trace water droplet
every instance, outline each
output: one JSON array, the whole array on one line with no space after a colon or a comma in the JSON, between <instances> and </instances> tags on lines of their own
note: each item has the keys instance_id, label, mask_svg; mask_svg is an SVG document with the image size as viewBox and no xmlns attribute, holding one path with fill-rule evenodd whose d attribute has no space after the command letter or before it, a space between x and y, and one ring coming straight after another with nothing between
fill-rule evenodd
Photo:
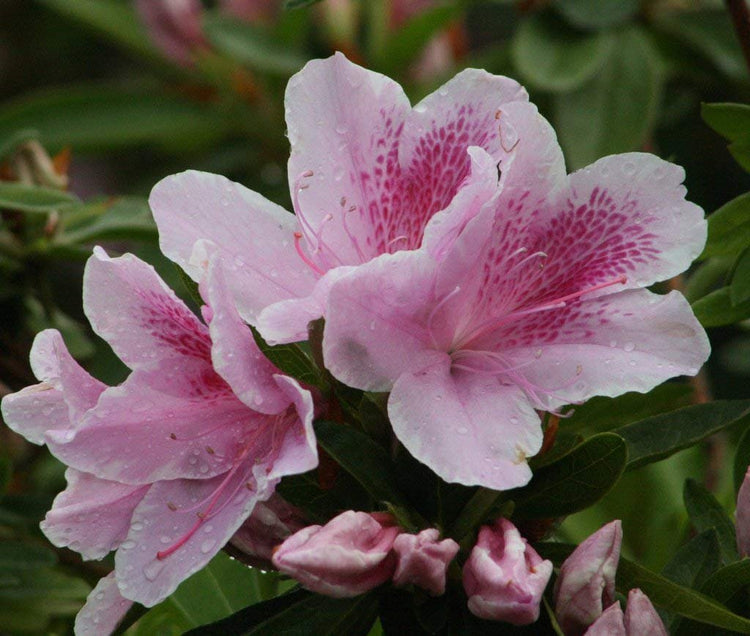
<instances>
[{"instance_id":1,"label":"water droplet","mask_svg":"<svg viewBox=\"0 0 750 636\"><path fill-rule=\"evenodd\" d=\"M143 567L143 572L145 577L150 581L154 581L156 578L163 570L166 565L166 561L155 560Z\"/></svg>"},{"instance_id":2,"label":"water droplet","mask_svg":"<svg viewBox=\"0 0 750 636\"><path fill-rule=\"evenodd\" d=\"M369 323L369 328L372 332L373 331L376 329L376 321L374 320Z\"/></svg>"},{"instance_id":3,"label":"water droplet","mask_svg":"<svg viewBox=\"0 0 750 636\"><path fill-rule=\"evenodd\" d=\"M635 344L631 342L629 342L625 344L623 348L625 352L632 352L635 348Z\"/></svg>"},{"instance_id":4,"label":"water droplet","mask_svg":"<svg viewBox=\"0 0 750 636\"><path fill-rule=\"evenodd\" d=\"M264 400L262 396L260 395L256 395L253 399L253 403L257 406L259 406L263 404Z\"/></svg>"},{"instance_id":5,"label":"water droplet","mask_svg":"<svg viewBox=\"0 0 750 636\"><path fill-rule=\"evenodd\" d=\"M637 364L636 360L630 360L629 363L630 366L635 367Z\"/></svg>"},{"instance_id":6,"label":"water droplet","mask_svg":"<svg viewBox=\"0 0 750 636\"><path fill-rule=\"evenodd\" d=\"M202 543L200 547L200 551L204 554L209 553L214 547L217 541L213 539L208 539Z\"/></svg>"},{"instance_id":7,"label":"water droplet","mask_svg":"<svg viewBox=\"0 0 750 636\"><path fill-rule=\"evenodd\" d=\"M213 526L209 524L203 528L204 533L211 533L213 530Z\"/></svg>"},{"instance_id":8,"label":"water droplet","mask_svg":"<svg viewBox=\"0 0 750 636\"><path fill-rule=\"evenodd\" d=\"M634 174L636 170L636 166L634 162L630 161L626 161L628 162L625 162L622 169L623 169L624 174L630 176Z\"/></svg>"},{"instance_id":9,"label":"water droplet","mask_svg":"<svg viewBox=\"0 0 750 636\"><path fill-rule=\"evenodd\" d=\"M199 469L199 471L203 474L205 474L209 472L209 466L206 464L202 464Z\"/></svg>"},{"instance_id":10,"label":"water droplet","mask_svg":"<svg viewBox=\"0 0 750 636\"><path fill-rule=\"evenodd\" d=\"M519 421L517 417L514 416L510 418L511 425L512 424L518 424L518 420Z\"/></svg>"},{"instance_id":11,"label":"water droplet","mask_svg":"<svg viewBox=\"0 0 750 636\"><path fill-rule=\"evenodd\" d=\"M100 600L101 601L104 597L105 595L103 591L99 591L95 596L96 600Z\"/></svg>"},{"instance_id":12,"label":"water droplet","mask_svg":"<svg viewBox=\"0 0 750 636\"><path fill-rule=\"evenodd\" d=\"M135 532L140 532L143 528L143 523L136 521L131 524L131 530Z\"/></svg>"},{"instance_id":13,"label":"water droplet","mask_svg":"<svg viewBox=\"0 0 750 636\"><path fill-rule=\"evenodd\" d=\"M463 427L458 427L456 430L458 434L464 435L468 433L468 428L461 426Z\"/></svg>"},{"instance_id":14,"label":"water droplet","mask_svg":"<svg viewBox=\"0 0 750 636\"><path fill-rule=\"evenodd\" d=\"M609 342L609 346L612 348L616 347L617 346L617 342L616 340L612 340Z\"/></svg>"},{"instance_id":15,"label":"water droplet","mask_svg":"<svg viewBox=\"0 0 750 636\"><path fill-rule=\"evenodd\" d=\"M167 536L168 535L164 535L160 537L160 542L165 545L171 543L172 540L171 537Z\"/></svg>"},{"instance_id":16,"label":"water droplet","mask_svg":"<svg viewBox=\"0 0 750 636\"><path fill-rule=\"evenodd\" d=\"M136 543L135 541L128 539L122 543L120 547L124 550L129 550L135 547Z\"/></svg>"}]
</instances>

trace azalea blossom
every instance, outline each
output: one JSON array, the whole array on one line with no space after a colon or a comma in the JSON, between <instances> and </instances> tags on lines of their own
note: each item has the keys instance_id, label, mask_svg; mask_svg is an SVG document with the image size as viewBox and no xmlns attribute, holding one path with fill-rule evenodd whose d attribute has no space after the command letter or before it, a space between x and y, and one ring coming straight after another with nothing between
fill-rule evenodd
<instances>
[{"instance_id":1,"label":"azalea blossom","mask_svg":"<svg viewBox=\"0 0 750 636\"><path fill-rule=\"evenodd\" d=\"M400 587L415 585L426 590L431 596L440 596L445 593L447 568L458 552L460 547L453 539L447 538L439 540L439 531L435 528L427 528L417 534L401 533L394 541L393 550L397 557L396 569L393 575L393 582L395 586Z\"/></svg>"},{"instance_id":2,"label":"azalea blossom","mask_svg":"<svg viewBox=\"0 0 750 636\"><path fill-rule=\"evenodd\" d=\"M68 487L56 500L41 527L53 543L76 550L86 558L100 558L115 549L115 576L89 597L85 615L112 622L116 613L111 605L128 608L123 599L151 606L168 596L180 582L205 565L223 547L259 503L269 498L281 476L304 472L318 465L312 426L313 406L311 394L273 367L260 353L250 332L229 302L218 261L210 261L201 285L206 326L168 288L149 265L130 255L112 259L97 247L84 273L84 308L93 327L133 371L121 386L108 387L87 375L69 355L58 332L50 330L38 334L31 356L32 366L41 383L4 398L1 411L8 425L34 443L43 443L68 466Z\"/></svg>"},{"instance_id":3,"label":"azalea blossom","mask_svg":"<svg viewBox=\"0 0 750 636\"><path fill-rule=\"evenodd\" d=\"M390 392L388 411L395 435L413 455L447 481L506 489L526 484L532 475L525 460L539 451L543 437L537 410L552 410L599 395L616 396L628 391L647 391L672 376L696 374L709 354L709 339L678 291L661 296L643 288L683 271L702 250L707 232L702 209L685 200L682 169L650 154L634 153L606 157L568 176L554 132L531 104L516 101L502 106L498 122L507 156L500 162L500 188L459 231L438 248L385 254L344 275L330 288L323 348L327 368L346 385L369 391Z\"/></svg>"},{"instance_id":4,"label":"azalea blossom","mask_svg":"<svg viewBox=\"0 0 750 636\"><path fill-rule=\"evenodd\" d=\"M342 54L310 62L289 81L285 98L287 127L291 148L288 171L295 216L257 194L218 175L189 171L168 177L154 187L149 201L159 229L161 250L197 281L203 272L191 259L195 242L206 238L215 244L226 268L227 281L240 315L272 343L306 340L308 323L326 314L327 291L337 278L380 255L419 248L437 250L497 187L496 163L506 155L498 129L499 108L508 101L528 99L526 93L515 81L474 69L465 70L412 108L398 83L349 62Z\"/></svg>"}]
</instances>

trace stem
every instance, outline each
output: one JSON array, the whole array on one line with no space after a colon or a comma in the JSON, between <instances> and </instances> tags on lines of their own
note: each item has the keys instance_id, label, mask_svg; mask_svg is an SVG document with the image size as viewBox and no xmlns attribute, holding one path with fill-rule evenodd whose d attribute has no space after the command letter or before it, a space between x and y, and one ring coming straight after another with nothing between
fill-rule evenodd
<instances>
[{"instance_id":1,"label":"stem","mask_svg":"<svg viewBox=\"0 0 750 636\"><path fill-rule=\"evenodd\" d=\"M745 0L725 0L726 5L731 17L736 35L742 49L746 64L750 71L750 12Z\"/></svg>"}]
</instances>

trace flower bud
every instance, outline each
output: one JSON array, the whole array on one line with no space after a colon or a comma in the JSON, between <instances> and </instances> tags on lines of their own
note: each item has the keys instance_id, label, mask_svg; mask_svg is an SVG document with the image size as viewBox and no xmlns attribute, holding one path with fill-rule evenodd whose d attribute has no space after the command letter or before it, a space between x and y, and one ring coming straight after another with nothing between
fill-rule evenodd
<instances>
[{"instance_id":1,"label":"flower bud","mask_svg":"<svg viewBox=\"0 0 750 636\"><path fill-rule=\"evenodd\" d=\"M738 551L741 557L750 556L750 469L749 467L738 493L735 518L736 524L736 535Z\"/></svg>"},{"instance_id":2,"label":"flower bud","mask_svg":"<svg viewBox=\"0 0 750 636\"><path fill-rule=\"evenodd\" d=\"M304 528L286 539L273 555L272 562L282 572L291 576L311 591L334 597L352 597L376 587L391 578L396 566L396 558L392 550L394 540L401 531L393 522L392 517L387 514L347 511L330 520L325 526L314 525Z\"/></svg>"},{"instance_id":3,"label":"flower bud","mask_svg":"<svg viewBox=\"0 0 750 636\"><path fill-rule=\"evenodd\" d=\"M393 582L398 587L413 584L428 591L432 596L439 596L445 593L447 566L456 555L460 546L452 539L446 539L438 541L439 531L434 528L424 530L417 534L401 534L394 540L393 549L397 558L396 570L393 576Z\"/></svg>"},{"instance_id":4,"label":"flower bud","mask_svg":"<svg viewBox=\"0 0 750 636\"><path fill-rule=\"evenodd\" d=\"M306 524L301 512L295 508L275 492L267 501L257 503L251 515L236 532L230 541L233 547L240 551L246 557L248 561L262 568L269 568L274 548L281 544L287 537L303 528Z\"/></svg>"},{"instance_id":5,"label":"flower bud","mask_svg":"<svg viewBox=\"0 0 750 636\"><path fill-rule=\"evenodd\" d=\"M614 602L605 610L585 632L584 636L627 636L629 632L626 630L623 613L619 602Z\"/></svg>"},{"instance_id":6,"label":"flower bud","mask_svg":"<svg viewBox=\"0 0 750 636\"><path fill-rule=\"evenodd\" d=\"M668 636L667 631L662 621L648 597L639 589L635 588L630 590L628 597L627 606L624 617L625 630L628 636Z\"/></svg>"},{"instance_id":7,"label":"flower bud","mask_svg":"<svg viewBox=\"0 0 750 636\"><path fill-rule=\"evenodd\" d=\"M491 526L481 526L478 539L463 569L463 584L468 597L468 607L473 614L483 619L504 621L517 625L529 624L537 620L539 615L541 598L552 572L553 567L550 561L542 559L520 534L516 527L508 519L500 518Z\"/></svg>"},{"instance_id":8,"label":"flower bud","mask_svg":"<svg viewBox=\"0 0 750 636\"><path fill-rule=\"evenodd\" d=\"M206 44L201 25L203 10L200 0L136 0L135 5L137 10L153 41L167 57L184 66L189 66L192 62L192 51L196 48Z\"/></svg>"},{"instance_id":9,"label":"flower bud","mask_svg":"<svg viewBox=\"0 0 750 636\"><path fill-rule=\"evenodd\" d=\"M615 599L615 575L619 558L622 535L621 522L617 520L606 525L581 543L562 565L555 587L555 612L561 628L567 636L582 634L602 613L603 609L611 605Z\"/></svg>"}]
</instances>

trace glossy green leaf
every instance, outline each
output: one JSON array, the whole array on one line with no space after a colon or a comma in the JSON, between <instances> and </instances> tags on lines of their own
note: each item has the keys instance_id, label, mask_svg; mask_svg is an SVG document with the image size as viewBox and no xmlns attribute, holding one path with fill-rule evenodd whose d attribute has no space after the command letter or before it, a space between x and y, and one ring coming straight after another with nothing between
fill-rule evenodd
<instances>
[{"instance_id":1,"label":"glossy green leaf","mask_svg":"<svg viewBox=\"0 0 750 636\"><path fill-rule=\"evenodd\" d=\"M715 571L721 566L721 554L717 532L713 527L698 534L680 548L671 560L667 564L662 571L663 576L680 585L690 588L696 588L701 584Z\"/></svg>"},{"instance_id":2,"label":"glossy green leaf","mask_svg":"<svg viewBox=\"0 0 750 636\"><path fill-rule=\"evenodd\" d=\"M323 636L365 636L369 631L376 618L378 606L377 596L372 593L357 596L353 598L337 599L315 594L303 590L299 590L245 609L222 621L188 632L186 636L257 636L305 636L312 634Z\"/></svg>"},{"instance_id":3,"label":"glossy green leaf","mask_svg":"<svg viewBox=\"0 0 750 636\"><path fill-rule=\"evenodd\" d=\"M33 186L11 182L0 182L0 208L25 212L46 214L52 211L75 204L79 200L74 195L64 191L40 186Z\"/></svg>"},{"instance_id":4,"label":"glossy green leaf","mask_svg":"<svg viewBox=\"0 0 750 636\"><path fill-rule=\"evenodd\" d=\"M419 55L440 30L446 27L460 15L458 3L443 4L437 3L432 7L427 7L412 17L396 30L389 32L382 48L383 54L376 62L378 68L388 75L395 75L401 72L417 59Z\"/></svg>"},{"instance_id":5,"label":"glossy green leaf","mask_svg":"<svg viewBox=\"0 0 750 636\"><path fill-rule=\"evenodd\" d=\"M739 306L750 300L750 248L747 248L740 256L736 263L730 286L730 300L733 306Z\"/></svg>"},{"instance_id":6,"label":"glossy green leaf","mask_svg":"<svg viewBox=\"0 0 750 636\"><path fill-rule=\"evenodd\" d=\"M325 468L320 466L318 469L299 475L286 476L277 487L277 490L285 500L302 510L310 521L323 524L344 510L366 510L371 501L367 493L354 478L346 472L334 469L333 475L323 475Z\"/></svg>"},{"instance_id":7,"label":"glossy green leaf","mask_svg":"<svg viewBox=\"0 0 750 636\"><path fill-rule=\"evenodd\" d=\"M750 466L750 426L743 433L737 444L735 454L733 469L733 478L735 495L737 493L744 480L746 474Z\"/></svg>"},{"instance_id":8,"label":"glossy green leaf","mask_svg":"<svg viewBox=\"0 0 750 636\"><path fill-rule=\"evenodd\" d=\"M22 128L33 128L39 131L40 142L53 151L70 145L74 152L122 148L151 143L186 148L199 147L225 134L229 122L203 105L149 90L137 88L130 90L111 87L69 87L63 90L48 90L36 92L6 103L0 107L0 137Z\"/></svg>"},{"instance_id":9,"label":"glossy green leaf","mask_svg":"<svg viewBox=\"0 0 750 636\"><path fill-rule=\"evenodd\" d=\"M548 518L567 515L588 507L603 497L618 480L624 469L627 461L627 447L625 441L617 435L610 433L604 433L591 437L554 463L545 466L536 471L530 483L525 487L508 492L508 497L516 503L514 517L525 518Z\"/></svg>"},{"instance_id":10,"label":"glossy green leaf","mask_svg":"<svg viewBox=\"0 0 750 636\"><path fill-rule=\"evenodd\" d=\"M717 601L702 593L676 583L621 556L619 563L616 579L617 590L624 595L632 588L640 588L649 598L655 606L663 609L709 625L733 630L745 634L750 634L750 620L733 613ZM544 542L535 544L535 548L543 558L548 558L559 566L577 546L568 544ZM738 563L750 563L749 559Z\"/></svg>"},{"instance_id":11,"label":"glossy green leaf","mask_svg":"<svg viewBox=\"0 0 750 636\"><path fill-rule=\"evenodd\" d=\"M716 531L719 542L723 564L731 563L737 560L736 537L734 525L728 514L714 496L693 479L686 479L683 495L685 504L691 523L697 532L702 532L712 529Z\"/></svg>"},{"instance_id":12,"label":"glossy green leaf","mask_svg":"<svg viewBox=\"0 0 750 636\"><path fill-rule=\"evenodd\" d=\"M90 592L90 587L82 580L68 575L51 568L29 568L25 569L16 569L14 573L16 578L12 584L0 585L0 601L9 603L26 601L31 602L35 599L44 599L49 602L50 608L56 603L67 608L80 606Z\"/></svg>"},{"instance_id":13,"label":"glossy green leaf","mask_svg":"<svg viewBox=\"0 0 750 636\"><path fill-rule=\"evenodd\" d=\"M628 470L665 458L679 451L694 445L713 434L732 425L750 413L750 400L720 400L714 402L690 406L667 413L648 418L614 430L628 443Z\"/></svg>"},{"instance_id":14,"label":"glossy green leaf","mask_svg":"<svg viewBox=\"0 0 750 636\"><path fill-rule=\"evenodd\" d=\"M737 141L746 139L750 137L750 105L737 103L703 103L701 107L701 116L708 125L730 141Z\"/></svg>"},{"instance_id":15,"label":"glossy green leaf","mask_svg":"<svg viewBox=\"0 0 750 636\"><path fill-rule=\"evenodd\" d=\"M697 53L708 60L724 75L738 80L746 80L747 71L739 44L736 38L728 12L720 8L697 10L687 10L663 11L653 22L655 27L677 38L689 47L686 56L689 60L693 53Z\"/></svg>"},{"instance_id":16,"label":"glossy green leaf","mask_svg":"<svg viewBox=\"0 0 750 636\"><path fill-rule=\"evenodd\" d=\"M323 389L326 384L319 370L306 350L307 343L292 343L272 346L268 345L256 329L251 328L255 340L263 354L278 368L285 373L303 383L318 387Z\"/></svg>"},{"instance_id":17,"label":"glossy green leaf","mask_svg":"<svg viewBox=\"0 0 750 636\"><path fill-rule=\"evenodd\" d=\"M750 587L750 559L744 559L726 566L714 572L699 588L700 592L724 604L730 603L735 597ZM698 624L694 621L683 620L673 626L672 633L676 636L714 636L717 631L704 625Z\"/></svg>"},{"instance_id":18,"label":"glossy green leaf","mask_svg":"<svg viewBox=\"0 0 750 636\"><path fill-rule=\"evenodd\" d=\"M214 14L206 17L203 23L205 35L216 49L240 63L259 71L287 76L299 71L306 61L304 55L280 44L263 28L225 15Z\"/></svg>"},{"instance_id":19,"label":"glossy green leaf","mask_svg":"<svg viewBox=\"0 0 750 636\"><path fill-rule=\"evenodd\" d=\"M409 504L399 488L395 475L395 467L384 449L359 430L347 425L321 420L315 423L315 430L318 444L371 495L378 502L386 502L404 510L409 510Z\"/></svg>"},{"instance_id":20,"label":"glossy green leaf","mask_svg":"<svg viewBox=\"0 0 750 636\"><path fill-rule=\"evenodd\" d=\"M609 57L597 74L575 90L556 95L553 105L555 126L570 169L578 169L605 155L639 149L653 128L661 95L662 81L657 54L646 33L636 27L629 27L616 33Z\"/></svg>"},{"instance_id":21,"label":"glossy green leaf","mask_svg":"<svg viewBox=\"0 0 750 636\"><path fill-rule=\"evenodd\" d=\"M104 240L152 240L158 237L157 228L146 199L139 197L122 197L117 199L90 204L80 211L74 211L70 216L78 218L66 219L64 232L54 240L58 243L93 243Z\"/></svg>"},{"instance_id":22,"label":"glossy green leaf","mask_svg":"<svg viewBox=\"0 0 750 636\"><path fill-rule=\"evenodd\" d=\"M659 414L675 410L676 408L689 405L694 390L688 384L666 383L656 387L647 394L632 392L613 398L605 397L594 397L583 404L574 408L571 416L560 420L561 430L588 434L610 431L622 426Z\"/></svg>"},{"instance_id":23,"label":"glossy green leaf","mask_svg":"<svg viewBox=\"0 0 750 636\"><path fill-rule=\"evenodd\" d=\"M208 565L183 582L169 598L147 612L127 633L131 636L149 636L157 626L168 624L179 626L180 632L225 618L252 604L258 603L274 595L278 578L277 573L263 573L259 570L248 567L220 552L211 561Z\"/></svg>"},{"instance_id":24,"label":"glossy green leaf","mask_svg":"<svg viewBox=\"0 0 750 636\"><path fill-rule=\"evenodd\" d=\"M708 235L707 242L701 257L705 258L710 256L733 255L750 245L750 193L745 193L728 202L713 213L708 218Z\"/></svg>"},{"instance_id":25,"label":"glossy green leaf","mask_svg":"<svg viewBox=\"0 0 750 636\"><path fill-rule=\"evenodd\" d=\"M639 0L553 0L552 6L573 25L585 29L600 29L620 24L632 19L638 12L640 5Z\"/></svg>"},{"instance_id":26,"label":"glossy green leaf","mask_svg":"<svg viewBox=\"0 0 750 636\"><path fill-rule=\"evenodd\" d=\"M725 286L703 297L692 304L693 312L704 327L714 327L737 323L750 317L750 300L734 305L731 299L730 286Z\"/></svg>"},{"instance_id":27,"label":"glossy green leaf","mask_svg":"<svg viewBox=\"0 0 750 636\"><path fill-rule=\"evenodd\" d=\"M515 66L523 77L533 87L550 91L567 91L577 88L596 73L606 63L616 37L610 32L587 33L571 28L553 14L541 12L537 13L522 21L513 38L511 50Z\"/></svg>"}]
</instances>

